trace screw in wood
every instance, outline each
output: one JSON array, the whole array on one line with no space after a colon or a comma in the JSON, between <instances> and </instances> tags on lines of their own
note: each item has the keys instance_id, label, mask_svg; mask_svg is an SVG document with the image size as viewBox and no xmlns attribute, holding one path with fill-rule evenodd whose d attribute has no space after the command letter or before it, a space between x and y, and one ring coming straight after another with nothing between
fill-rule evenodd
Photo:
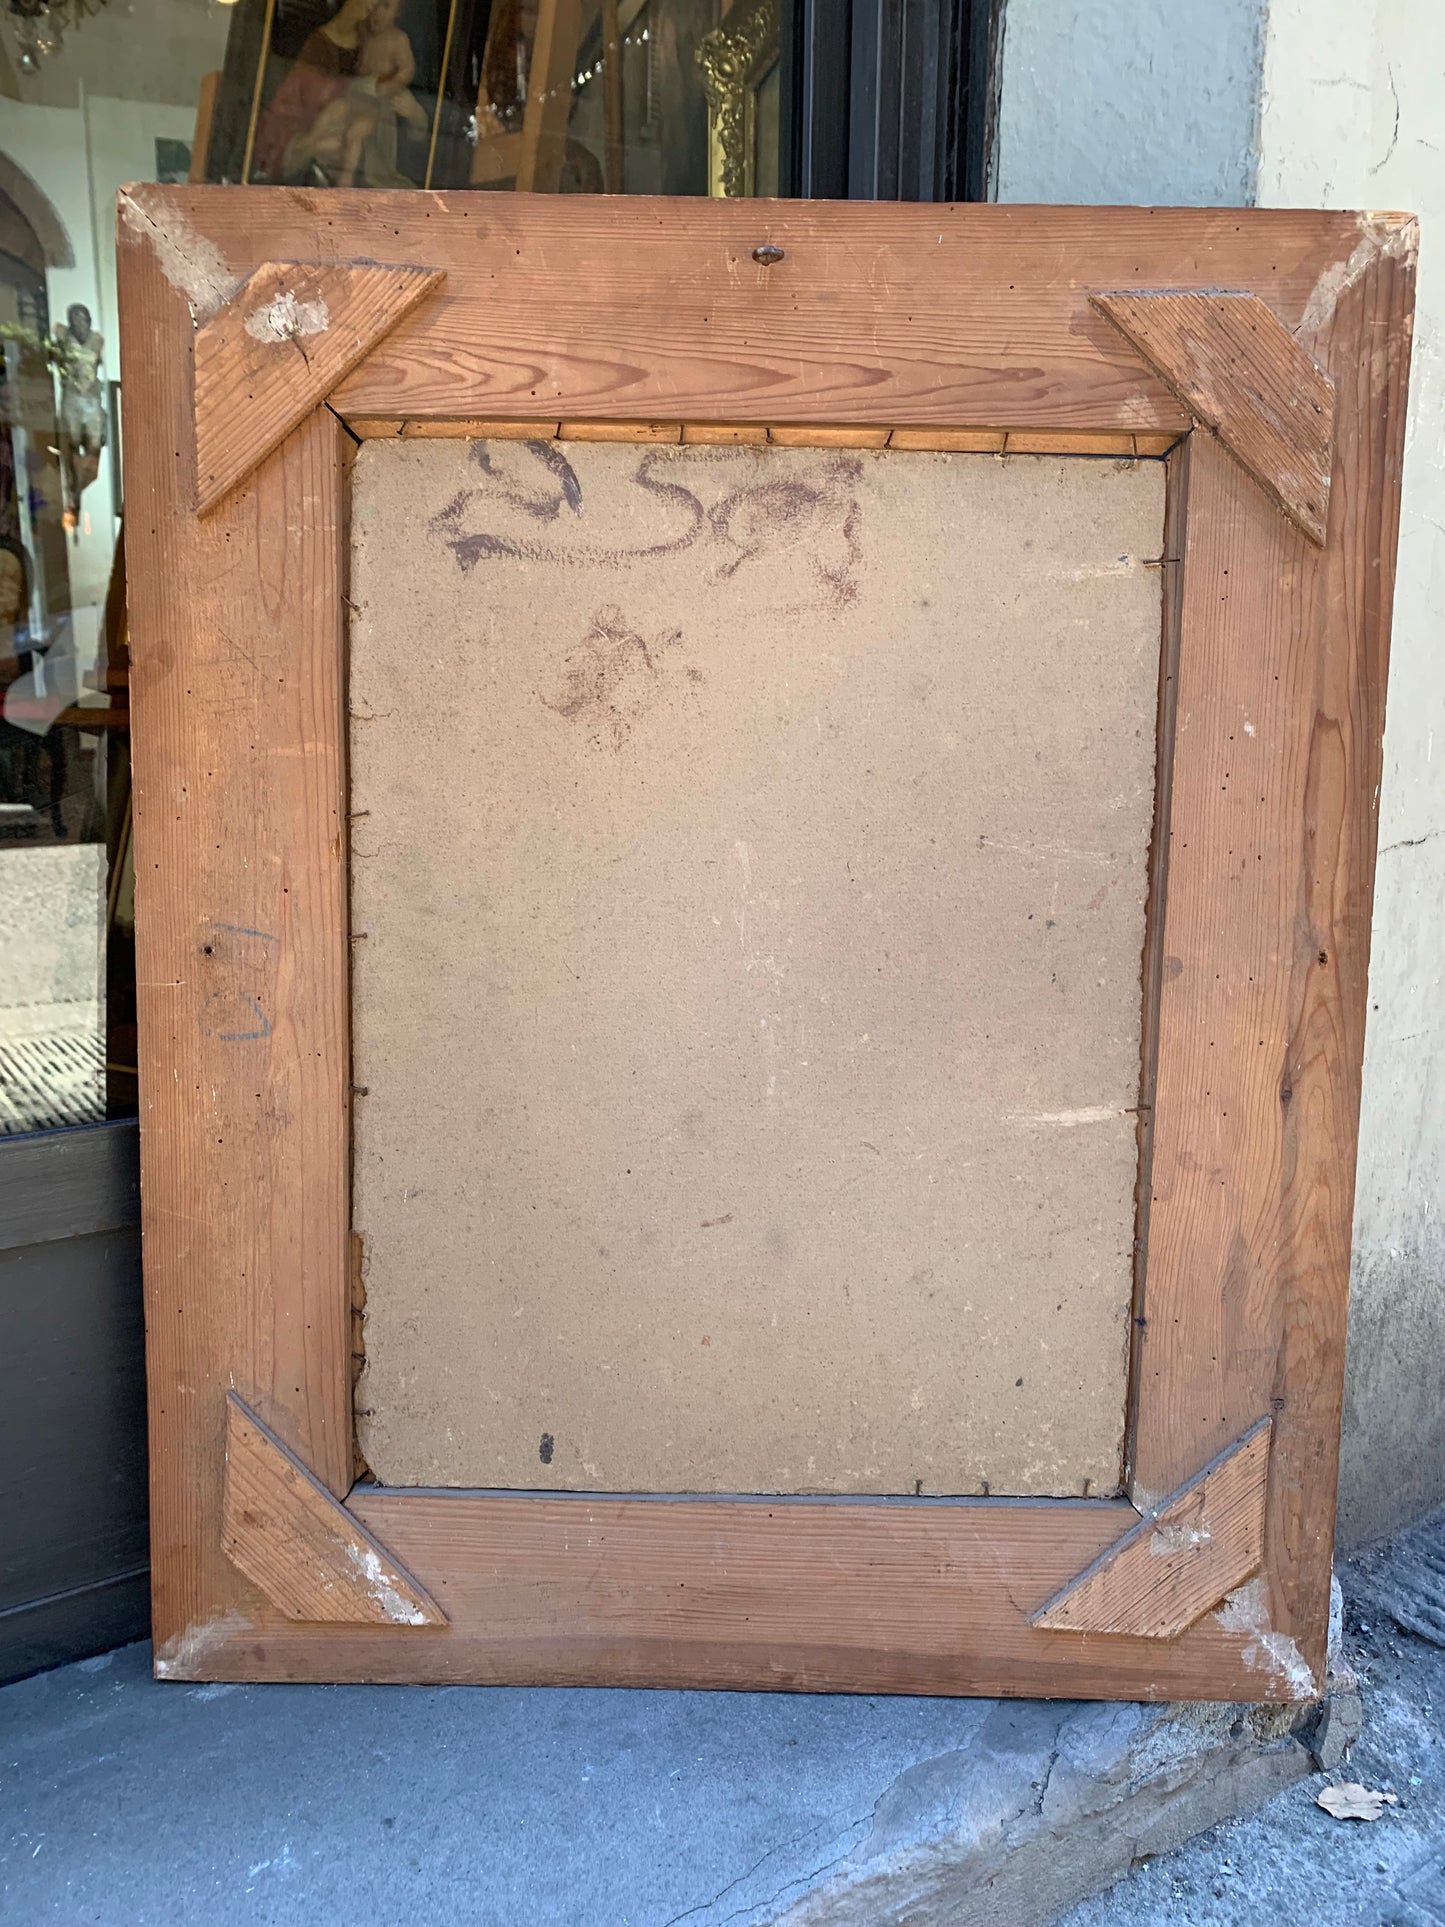
<instances>
[{"instance_id":1,"label":"screw in wood","mask_svg":"<svg viewBox=\"0 0 1445 1927\"><path fill-rule=\"evenodd\" d=\"M761 266L770 267L784 259L784 250L778 245L768 242L759 245L752 250L752 258Z\"/></svg>"}]
</instances>

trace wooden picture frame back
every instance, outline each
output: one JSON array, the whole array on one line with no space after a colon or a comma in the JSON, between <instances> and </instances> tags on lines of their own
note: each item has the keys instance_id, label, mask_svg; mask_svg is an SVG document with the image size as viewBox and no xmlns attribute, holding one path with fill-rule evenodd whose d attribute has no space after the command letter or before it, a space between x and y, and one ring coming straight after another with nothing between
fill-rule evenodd
<instances>
[{"instance_id":1,"label":"wooden picture frame back","mask_svg":"<svg viewBox=\"0 0 1445 1927\"><path fill-rule=\"evenodd\" d=\"M1385 678L1417 239L1409 217L1315 212L1036 209L135 188L119 204L128 501L156 1670L167 1678L529 1681L1161 1698L1304 1699L1322 1690ZM386 1490L353 1481L344 655L348 466L361 437L416 434L803 443L1167 459L1157 812L1146 967L1138 1253L1126 1496L1102 1500L677 1499Z\"/></svg>"}]
</instances>

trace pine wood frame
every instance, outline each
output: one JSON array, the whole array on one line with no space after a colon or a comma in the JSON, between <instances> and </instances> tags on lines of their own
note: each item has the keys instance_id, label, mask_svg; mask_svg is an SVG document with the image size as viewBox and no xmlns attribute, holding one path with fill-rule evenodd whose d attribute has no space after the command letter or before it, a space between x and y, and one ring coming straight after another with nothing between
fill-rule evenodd
<instances>
[{"instance_id":1,"label":"pine wood frame","mask_svg":"<svg viewBox=\"0 0 1445 1927\"><path fill-rule=\"evenodd\" d=\"M185 1679L453 1680L1132 1697L1308 1698L1322 1685L1384 694L1413 289L1414 222L1391 215L626 200L136 187L119 203L133 680L144 1201L157 1672ZM1096 1501L687 1499L388 1491L352 1482L344 645L348 461L362 436L472 433L798 442L1159 455L1169 451L1159 789L1148 948L1136 1317L1126 1497Z\"/></svg>"}]
</instances>

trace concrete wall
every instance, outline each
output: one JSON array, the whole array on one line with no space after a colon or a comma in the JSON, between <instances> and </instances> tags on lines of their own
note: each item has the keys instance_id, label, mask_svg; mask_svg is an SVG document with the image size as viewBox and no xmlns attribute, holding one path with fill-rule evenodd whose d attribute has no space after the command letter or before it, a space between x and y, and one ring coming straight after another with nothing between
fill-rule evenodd
<instances>
[{"instance_id":1,"label":"concrete wall","mask_svg":"<svg viewBox=\"0 0 1445 1927\"><path fill-rule=\"evenodd\" d=\"M1341 1472L1340 1541L1347 1546L1381 1534L1445 1500L1445 1231L1445 1012L1440 1003L1445 924L1445 444L1445 86L1439 0L1035 0L1006 0L997 164L1000 200L1261 204L1413 209L1422 216L1423 246L1381 804L1380 847L1357 1193L1350 1343Z\"/></svg>"},{"instance_id":2,"label":"concrete wall","mask_svg":"<svg viewBox=\"0 0 1445 1927\"><path fill-rule=\"evenodd\" d=\"M1153 203L1157 205L1247 204L1253 195L1255 134L1264 0L1005 0L997 153L997 198L1013 202Z\"/></svg>"},{"instance_id":3,"label":"concrete wall","mask_svg":"<svg viewBox=\"0 0 1445 1927\"><path fill-rule=\"evenodd\" d=\"M1422 245L1388 706L1355 1230L1349 1367L1341 1475L1340 1536L1345 1545L1378 1535L1445 1499L1445 1229L1445 1009L1440 1001L1445 934L1445 405L1445 18L1434 0L1270 0L1260 115L1258 197L1261 203L1414 210L1421 216Z\"/></svg>"}]
</instances>

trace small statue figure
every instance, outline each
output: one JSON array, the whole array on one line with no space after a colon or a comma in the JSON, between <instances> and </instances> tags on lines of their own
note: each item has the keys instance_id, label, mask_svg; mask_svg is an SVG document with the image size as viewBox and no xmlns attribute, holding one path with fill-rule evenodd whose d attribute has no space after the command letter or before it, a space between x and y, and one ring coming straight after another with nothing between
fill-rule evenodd
<instances>
[{"instance_id":1,"label":"small statue figure","mask_svg":"<svg viewBox=\"0 0 1445 1927\"><path fill-rule=\"evenodd\" d=\"M108 431L107 399L100 371L104 352L103 338L93 328L90 310L78 302L68 307L65 327L57 331L51 345L51 357L60 377L59 439L64 497L62 521L67 530L77 530L81 495L96 478Z\"/></svg>"}]
</instances>

